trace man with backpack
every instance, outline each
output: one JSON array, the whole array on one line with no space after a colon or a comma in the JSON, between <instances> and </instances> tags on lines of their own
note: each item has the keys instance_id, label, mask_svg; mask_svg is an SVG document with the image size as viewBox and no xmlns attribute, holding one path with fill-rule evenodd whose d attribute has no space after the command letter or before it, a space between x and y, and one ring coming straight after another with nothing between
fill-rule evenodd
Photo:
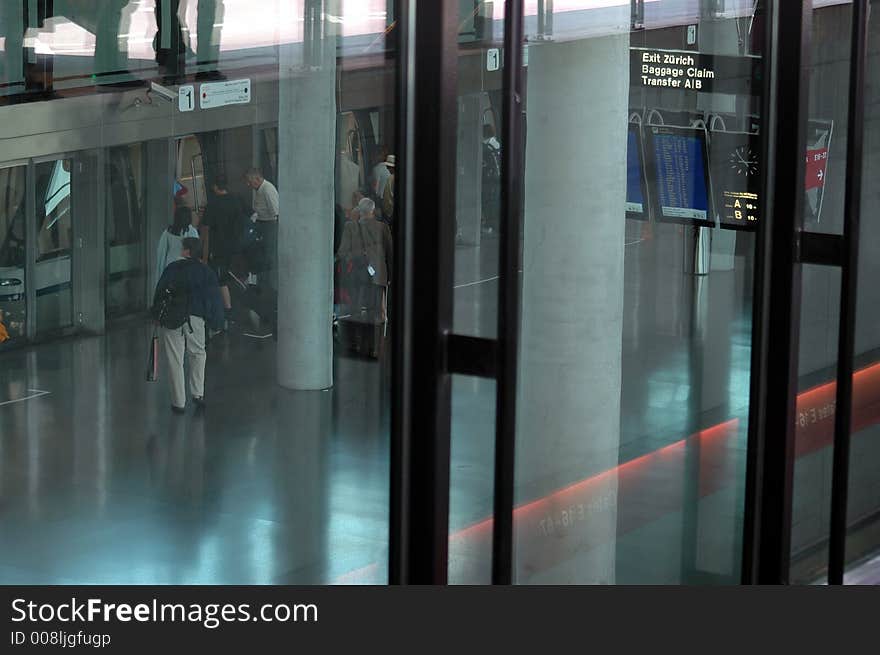
<instances>
[{"instance_id":1,"label":"man with backpack","mask_svg":"<svg viewBox=\"0 0 880 655\"><path fill-rule=\"evenodd\" d=\"M494 127L490 124L484 124L483 129L482 162L482 212L483 230L491 234L498 226L500 215L501 167L501 145L497 138Z\"/></svg>"},{"instance_id":2,"label":"man with backpack","mask_svg":"<svg viewBox=\"0 0 880 655\"><path fill-rule=\"evenodd\" d=\"M204 381L206 358L206 329L222 329L224 321L224 308L216 274L207 266L201 262L202 246L198 238L186 237L182 245L182 259L168 265L157 285L152 311L153 318L158 324L169 367L169 378L172 401L172 411L183 414L186 403L186 394L184 378L184 352L189 360L188 387L194 403L200 407L204 406Z\"/></svg>"}]
</instances>

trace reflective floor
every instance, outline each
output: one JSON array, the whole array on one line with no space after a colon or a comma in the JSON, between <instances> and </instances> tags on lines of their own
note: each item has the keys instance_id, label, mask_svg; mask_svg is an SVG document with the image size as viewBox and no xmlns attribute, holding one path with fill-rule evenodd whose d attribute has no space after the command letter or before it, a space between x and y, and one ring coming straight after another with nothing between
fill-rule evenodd
<instances>
[{"instance_id":1,"label":"reflective floor","mask_svg":"<svg viewBox=\"0 0 880 655\"><path fill-rule=\"evenodd\" d=\"M263 584L380 581L386 578L390 384L388 364L349 354L337 346L334 389L326 392L291 392L275 385L275 342L231 334L217 337L209 346L206 411L171 414L164 374L157 383L144 382L149 333L140 320L113 327L106 336L70 338L2 353L0 372L0 583L55 584ZM467 442L483 452L491 452L494 424L492 392L482 382L457 392L473 410L460 416L458 428L481 438ZM458 299L466 310L483 314L485 326L494 324L478 300L495 292L479 275L482 268L495 266L493 256L483 262L464 250L458 273L466 295ZM491 509L491 497L454 513L453 523L460 526L472 516L484 518ZM481 458L469 447L459 454L462 461Z\"/></svg>"},{"instance_id":2,"label":"reflective floor","mask_svg":"<svg viewBox=\"0 0 880 655\"><path fill-rule=\"evenodd\" d=\"M386 384L379 366L366 360L337 360L338 386L333 392L293 393L274 385L273 344L249 340L216 339L210 348L207 390L210 405L204 413L171 414L165 385L144 383L142 369L148 334L140 327L117 329L108 336L65 341L3 355L2 390L13 401L30 388L50 391L44 396L0 407L2 431L0 569L4 582L55 583L242 583L325 582L359 566L384 560L387 526L387 475Z\"/></svg>"},{"instance_id":3,"label":"reflective floor","mask_svg":"<svg viewBox=\"0 0 880 655\"><path fill-rule=\"evenodd\" d=\"M387 554L389 368L387 364L348 355L338 348L333 391L306 393L286 391L275 384L274 341L221 335L210 345L207 390L210 405L204 413L170 414L164 378L154 385L143 381L148 332L139 322L114 327L106 336L67 339L3 353L0 385L0 535L0 580L7 583L122 583L227 584L376 582L384 580ZM681 440L697 430L690 379L705 375L694 368L694 319L686 286L693 283L671 269L659 301L656 288L640 287L638 243L628 247L621 464ZM491 515L494 424L494 382L456 377L454 384L451 525L454 581L487 580L489 567L482 536L463 543L462 535ZM456 268L456 329L489 336L495 333L497 247L490 237L480 249L458 248ZM620 568L636 579L644 569L631 564L645 557L643 539L654 539L666 559L678 560L684 512L678 490L667 505L646 512L639 495L619 498L632 504L631 545L618 541ZM726 323L734 343L732 376L721 381L717 406L701 405L702 421L743 410L744 390L736 390L736 376L748 375L748 323L740 314ZM732 273L714 275L711 285L735 284ZM573 484L594 472L574 468L570 473ZM665 472L673 483L683 473L676 463ZM734 489L728 488L722 504L736 506ZM557 490L533 489L535 499ZM464 547L471 557L456 559ZM738 433L728 445L737 450ZM715 295L735 296L730 288Z\"/></svg>"},{"instance_id":4,"label":"reflective floor","mask_svg":"<svg viewBox=\"0 0 880 655\"><path fill-rule=\"evenodd\" d=\"M0 369L0 583L55 584L73 583L245 584L382 582L386 579L390 384L388 364L348 354L337 346L334 389L326 392L290 392L275 385L275 342L232 335L217 337L209 347L206 412L170 413L164 375L157 384L143 381L149 333L139 320L113 326L106 336L71 338L4 352ZM547 540L540 532L562 506L602 509L601 482L611 473L615 477L613 556L616 583L735 582L738 577L748 402L749 320L744 261L700 279L680 274L675 230L629 241L626 250L621 427L618 467L604 472L578 462L561 462L570 484L564 488L522 487L518 493L533 500L517 510L517 528L538 549ZM456 377L453 386L453 435L451 468L450 579L454 582L488 582L491 526L495 387L492 381ZM456 272L456 330L494 335L497 248L487 240L481 250L458 248ZM534 581L549 580L567 567L575 571L596 547L594 525L587 521L578 535L582 545L562 561L547 558Z\"/></svg>"}]
</instances>

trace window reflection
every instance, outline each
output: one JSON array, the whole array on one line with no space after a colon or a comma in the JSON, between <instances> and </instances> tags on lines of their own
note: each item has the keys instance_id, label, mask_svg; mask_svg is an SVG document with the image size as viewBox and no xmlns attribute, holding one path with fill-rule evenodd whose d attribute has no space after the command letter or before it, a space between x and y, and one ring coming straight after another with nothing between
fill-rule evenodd
<instances>
[{"instance_id":1,"label":"window reflection","mask_svg":"<svg viewBox=\"0 0 880 655\"><path fill-rule=\"evenodd\" d=\"M38 261L56 257L69 252L71 244L71 231L72 227L70 198L71 192L71 161L66 159L39 166L41 174L37 180L37 196L40 200L37 210L38 238Z\"/></svg>"}]
</instances>

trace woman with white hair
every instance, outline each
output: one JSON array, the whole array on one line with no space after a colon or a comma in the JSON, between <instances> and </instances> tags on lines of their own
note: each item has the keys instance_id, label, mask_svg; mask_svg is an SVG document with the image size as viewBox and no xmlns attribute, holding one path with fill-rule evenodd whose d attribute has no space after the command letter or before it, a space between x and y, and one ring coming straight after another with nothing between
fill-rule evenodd
<instances>
[{"instance_id":1,"label":"woman with white hair","mask_svg":"<svg viewBox=\"0 0 880 655\"><path fill-rule=\"evenodd\" d=\"M341 263L343 285L347 290L350 301L350 319L362 326L370 325L375 328L374 336L384 334L387 289L393 264L392 242L389 226L375 218L375 201L363 197L344 228L340 245L336 255L336 261ZM378 356L378 338L374 338L370 350L370 356ZM355 338L355 349L361 350L362 338Z\"/></svg>"}]
</instances>

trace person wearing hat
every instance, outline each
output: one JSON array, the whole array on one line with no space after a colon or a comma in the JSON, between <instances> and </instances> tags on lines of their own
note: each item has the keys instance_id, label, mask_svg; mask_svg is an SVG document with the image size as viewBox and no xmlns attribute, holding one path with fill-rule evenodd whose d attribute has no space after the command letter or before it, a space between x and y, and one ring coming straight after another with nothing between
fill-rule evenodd
<instances>
[{"instance_id":1,"label":"person wearing hat","mask_svg":"<svg viewBox=\"0 0 880 655\"><path fill-rule=\"evenodd\" d=\"M374 197L381 200L383 197L387 181L391 175L395 164L395 159L393 155L388 156L386 148L383 148L379 155L378 160L372 171L372 178L373 182L372 187Z\"/></svg>"},{"instance_id":2,"label":"person wearing hat","mask_svg":"<svg viewBox=\"0 0 880 655\"><path fill-rule=\"evenodd\" d=\"M395 177L396 159L394 155L389 155L386 160L385 165L389 172L389 176L386 180L381 198L382 200L382 217L385 222L390 224L393 219L394 213L394 199Z\"/></svg>"}]
</instances>

